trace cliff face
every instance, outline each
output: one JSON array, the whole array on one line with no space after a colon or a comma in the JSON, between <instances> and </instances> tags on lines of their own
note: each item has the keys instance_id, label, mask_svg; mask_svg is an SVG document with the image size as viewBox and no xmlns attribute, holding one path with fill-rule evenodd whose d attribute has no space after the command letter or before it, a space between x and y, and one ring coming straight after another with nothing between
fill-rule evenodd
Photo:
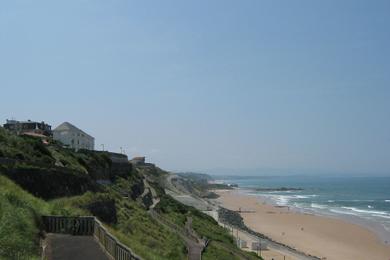
<instances>
[{"instance_id":1,"label":"cliff face","mask_svg":"<svg viewBox=\"0 0 390 260\"><path fill-rule=\"evenodd\" d=\"M5 175L23 188L35 196L45 199L50 199L67 196L81 195L87 191L99 191L100 189L96 183L87 175L82 173L76 173L65 168L56 167L54 168L38 168L26 165L28 166L19 166L11 168L4 168L2 171Z\"/></svg>"},{"instance_id":2,"label":"cliff face","mask_svg":"<svg viewBox=\"0 0 390 260\"><path fill-rule=\"evenodd\" d=\"M128 162L114 162L111 164L110 173L110 180L114 181L115 179L119 177L125 178L129 177L127 176L132 173L132 165Z\"/></svg>"},{"instance_id":3,"label":"cliff face","mask_svg":"<svg viewBox=\"0 0 390 260\"><path fill-rule=\"evenodd\" d=\"M140 181L133 182L133 183L130 189L130 195L131 199L136 200L139 196L143 194L145 188L143 183L142 180L138 180Z\"/></svg>"},{"instance_id":4,"label":"cliff face","mask_svg":"<svg viewBox=\"0 0 390 260\"><path fill-rule=\"evenodd\" d=\"M84 207L86 209L101 220L102 221L109 224L116 224L117 222L117 214L115 200L111 199L107 199L103 200L92 202L88 204Z\"/></svg>"},{"instance_id":5,"label":"cliff face","mask_svg":"<svg viewBox=\"0 0 390 260\"><path fill-rule=\"evenodd\" d=\"M130 164L126 155L114 153L97 151L90 151L84 150L79 152L83 154L82 163L87 170L89 175L95 180L113 181L118 177L126 178L132 171L132 165Z\"/></svg>"},{"instance_id":6,"label":"cliff face","mask_svg":"<svg viewBox=\"0 0 390 260\"><path fill-rule=\"evenodd\" d=\"M109 158L109 161L103 164L98 164L93 162L89 162L86 166L88 173L91 177L93 179L97 181L113 181L118 177L126 178L132 171L132 166L130 163L126 162L117 162L111 161Z\"/></svg>"}]
</instances>

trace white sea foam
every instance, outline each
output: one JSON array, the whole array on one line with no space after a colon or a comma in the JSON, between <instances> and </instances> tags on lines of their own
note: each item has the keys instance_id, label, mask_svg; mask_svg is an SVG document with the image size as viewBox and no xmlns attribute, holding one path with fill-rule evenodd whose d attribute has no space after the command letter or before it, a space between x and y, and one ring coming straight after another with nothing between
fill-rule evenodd
<instances>
[{"instance_id":1,"label":"white sea foam","mask_svg":"<svg viewBox=\"0 0 390 260\"><path fill-rule=\"evenodd\" d=\"M311 203L305 200L319 196L315 194L304 195L288 194L282 194L266 193L256 195L260 195L270 199L276 204L280 206L284 206L291 205L296 208L306 210L313 210L319 213L331 212L335 214L348 215L366 218L368 219L375 218L390 219L390 213L385 211L381 211L375 210L373 205L366 205L367 209L363 209L354 207L336 207L313 202ZM347 201L362 202L369 202L375 200L349 200ZM336 200L327 200L328 203L334 203ZM386 202L390 202L390 200L386 200Z\"/></svg>"},{"instance_id":2,"label":"white sea foam","mask_svg":"<svg viewBox=\"0 0 390 260\"><path fill-rule=\"evenodd\" d=\"M356 200L337 200L340 202L375 202L375 200L360 200L354 199Z\"/></svg>"},{"instance_id":3,"label":"white sea foam","mask_svg":"<svg viewBox=\"0 0 390 260\"><path fill-rule=\"evenodd\" d=\"M315 194L311 195L294 195L291 197L298 199L306 199L316 197L319 195L313 195Z\"/></svg>"},{"instance_id":4,"label":"white sea foam","mask_svg":"<svg viewBox=\"0 0 390 260\"><path fill-rule=\"evenodd\" d=\"M275 202L279 205L283 205L284 206L288 204L291 200L295 200L308 199L316 196L318 195L264 195L272 200L277 201Z\"/></svg>"},{"instance_id":5,"label":"white sea foam","mask_svg":"<svg viewBox=\"0 0 390 260\"><path fill-rule=\"evenodd\" d=\"M383 215L373 214L372 216L383 218L388 219L390 219L390 215L386 216L387 215Z\"/></svg>"},{"instance_id":6,"label":"white sea foam","mask_svg":"<svg viewBox=\"0 0 390 260\"><path fill-rule=\"evenodd\" d=\"M322 209L327 209L328 207L324 205L313 203L311 203L311 207L313 208Z\"/></svg>"},{"instance_id":7,"label":"white sea foam","mask_svg":"<svg viewBox=\"0 0 390 260\"><path fill-rule=\"evenodd\" d=\"M276 196L276 200L278 205L287 205L290 199L291 198L289 198L286 196Z\"/></svg>"},{"instance_id":8,"label":"white sea foam","mask_svg":"<svg viewBox=\"0 0 390 260\"><path fill-rule=\"evenodd\" d=\"M377 214L385 216L390 216L390 214L387 212L382 211L368 210L359 209L352 207L342 207L342 208L350 210L356 212L366 214Z\"/></svg>"},{"instance_id":9,"label":"white sea foam","mask_svg":"<svg viewBox=\"0 0 390 260\"><path fill-rule=\"evenodd\" d=\"M351 211L349 211L338 209L333 209L335 208L329 210L331 211L331 212L339 214L344 214L357 216L360 214L357 214Z\"/></svg>"},{"instance_id":10,"label":"white sea foam","mask_svg":"<svg viewBox=\"0 0 390 260\"><path fill-rule=\"evenodd\" d=\"M275 203L280 206L294 205L296 202L301 200L313 198L319 196L315 194L304 195L282 194L284 195L279 194L275 194L268 192L266 193L259 194L259 193L256 194L269 199ZM294 203L291 203L291 201L294 202Z\"/></svg>"}]
</instances>

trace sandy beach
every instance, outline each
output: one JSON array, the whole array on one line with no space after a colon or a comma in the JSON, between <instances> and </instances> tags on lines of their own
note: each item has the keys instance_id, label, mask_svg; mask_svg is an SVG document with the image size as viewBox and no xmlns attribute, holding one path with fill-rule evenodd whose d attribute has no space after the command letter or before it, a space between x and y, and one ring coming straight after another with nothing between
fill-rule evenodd
<instances>
[{"instance_id":1,"label":"sandy beach","mask_svg":"<svg viewBox=\"0 0 390 260\"><path fill-rule=\"evenodd\" d=\"M248 227L256 231L264 234L277 241L297 249L298 250L328 260L390 260L390 245L383 243L375 233L361 226L339 219L325 217L295 212L285 207L279 207L267 204L262 198L241 194L236 191L216 191L220 197L216 200L227 208L233 210L243 209L248 210L254 210L254 213L241 213L245 223Z\"/></svg>"}]
</instances>

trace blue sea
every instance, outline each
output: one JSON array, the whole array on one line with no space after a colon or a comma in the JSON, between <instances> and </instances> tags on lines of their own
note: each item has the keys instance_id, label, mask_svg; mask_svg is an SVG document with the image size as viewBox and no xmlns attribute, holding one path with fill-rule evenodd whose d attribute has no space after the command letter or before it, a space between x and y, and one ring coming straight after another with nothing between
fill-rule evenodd
<instances>
[{"instance_id":1,"label":"blue sea","mask_svg":"<svg viewBox=\"0 0 390 260\"><path fill-rule=\"evenodd\" d=\"M223 181L224 183L237 184L242 191L248 194L262 197L276 205L293 207L294 210L320 215L343 218L358 224L366 226L376 232L385 241L390 242L390 177L320 177L306 176L258 177L260 176L252 177L219 176L214 178ZM302 188L302 191L255 191L254 188L282 188L280 187L295 188Z\"/></svg>"}]
</instances>

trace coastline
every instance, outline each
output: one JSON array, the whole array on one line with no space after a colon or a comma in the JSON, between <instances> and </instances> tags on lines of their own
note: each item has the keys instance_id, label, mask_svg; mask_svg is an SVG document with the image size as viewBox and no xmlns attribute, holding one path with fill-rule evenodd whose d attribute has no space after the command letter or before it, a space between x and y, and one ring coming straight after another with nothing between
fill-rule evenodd
<instances>
[{"instance_id":1,"label":"coastline","mask_svg":"<svg viewBox=\"0 0 390 260\"><path fill-rule=\"evenodd\" d=\"M278 202L271 199L267 196L260 194L253 194L253 190L249 189L238 188L234 190L239 194L246 196L255 197L262 201L279 208L289 208L293 212L303 214L309 214L321 217L331 218L333 219L342 220L348 223L355 224L369 230L377 235L380 239L382 243L386 245L390 245L390 230L388 230L382 225L371 220L364 219L356 215L348 214L335 214L330 214L329 212L306 208L302 208L285 204L280 205Z\"/></svg>"},{"instance_id":2,"label":"coastline","mask_svg":"<svg viewBox=\"0 0 390 260\"><path fill-rule=\"evenodd\" d=\"M362 226L346 220L334 217L330 217L296 211L289 208L270 204L270 201L265 198L245 194L239 189L234 190L218 190L214 191L220 196L216 201L222 206L231 210L248 210L253 212L240 213L245 223L250 229L263 234L274 240L305 253L329 260L330 259L374 259L390 259L390 245L383 243L378 235L371 230Z\"/></svg>"}]
</instances>

